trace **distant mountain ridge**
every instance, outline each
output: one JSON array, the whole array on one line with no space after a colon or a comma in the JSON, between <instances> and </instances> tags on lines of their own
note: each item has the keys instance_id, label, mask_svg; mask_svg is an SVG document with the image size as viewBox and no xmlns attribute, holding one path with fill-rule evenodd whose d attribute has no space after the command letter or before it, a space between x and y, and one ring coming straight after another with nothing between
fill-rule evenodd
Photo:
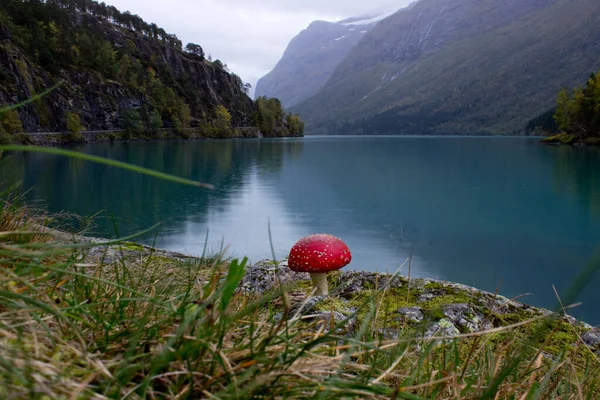
<instances>
[{"instance_id":1,"label":"distant mountain ridge","mask_svg":"<svg viewBox=\"0 0 600 400\"><path fill-rule=\"evenodd\" d=\"M324 86L336 67L348 54L364 35L390 14L383 14L349 18L338 22L315 21L292 39L281 59L271 72L259 80L256 86L256 97L264 96L280 98L284 107L293 106L317 93L320 88Z\"/></svg>"},{"instance_id":2,"label":"distant mountain ridge","mask_svg":"<svg viewBox=\"0 0 600 400\"><path fill-rule=\"evenodd\" d=\"M378 23L359 41L337 65L326 83L316 94L293 107L307 122L307 134L511 134L521 132L528 120L551 108L559 88L574 86L600 67L600 2L592 0L420 0L409 7L399 11Z\"/></svg>"}]
</instances>

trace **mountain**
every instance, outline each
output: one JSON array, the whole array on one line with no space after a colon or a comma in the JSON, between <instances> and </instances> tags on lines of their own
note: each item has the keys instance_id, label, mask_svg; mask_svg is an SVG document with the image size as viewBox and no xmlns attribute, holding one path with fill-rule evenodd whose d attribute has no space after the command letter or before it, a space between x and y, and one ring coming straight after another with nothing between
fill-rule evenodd
<instances>
[{"instance_id":1,"label":"mountain","mask_svg":"<svg viewBox=\"0 0 600 400\"><path fill-rule=\"evenodd\" d=\"M261 107L247 95L248 87L219 60L212 62L206 60L201 46L190 42L183 51L181 40L154 24L148 24L136 15L90 0L1 0L0 5L0 108L33 99L31 103L8 113L0 113L0 133L77 131L82 130L121 130L144 135L158 135L160 128L168 128L183 135L185 127L198 128L202 135L220 137L241 135L239 128L253 128L256 133L260 124L273 134L284 136L302 134L288 129L282 109L277 111L277 118L261 115ZM36 96L57 85L56 89L41 97ZM299 128L300 122L288 116ZM268 104L280 107L279 101ZM263 107L266 113L273 110Z\"/></svg>"},{"instance_id":2,"label":"mountain","mask_svg":"<svg viewBox=\"0 0 600 400\"><path fill-rule=\"evenodd\" d=\"M420 0L411 7L400 11L380 22L357 43L335 70L324 87L314 96L293 107L307 122L307 133L314 134L510 134L519 132L531 118L550 109L560 88L574 86L600 67L600 2L592 0Z\"/></svg>"},{"instance_id":3,"label":"mountain","mask_svg":"<svg viewBox=\"0 0 600 400\"><path fill-rule=\"evenodd\" d=\"M282 57L273 70L259 80L256 86L256 96L266 96L279 98L285 107L290 107L314 95L327 81L337 66L347 55L360 39L389 14L352 18L337 22L316 21L292 39Z\"/></svg>"}]
</instances>

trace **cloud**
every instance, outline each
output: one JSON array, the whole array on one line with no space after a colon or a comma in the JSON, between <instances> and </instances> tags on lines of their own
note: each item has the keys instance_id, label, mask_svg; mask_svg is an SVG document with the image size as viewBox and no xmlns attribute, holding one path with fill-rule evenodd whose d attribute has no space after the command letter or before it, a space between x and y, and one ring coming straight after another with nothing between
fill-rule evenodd
<instances>
[{"instance_id":1,"label":"cloud","mask_svg":"<svg viewBox=\"0 0 600 400\"><path fill-rule=\"evenodd\" d=\"M200 44L207 54L228 64L231 71L236 73L245 81L255 86L257 80L271 70L280 58L291 39L315 20L337 20L354 16L403 8L410 0L371 0L367 2L363 0L198 0L172 0L168 1L148 0L109 0L108 2L123 11L127 10L140 16L148 22L154 22L170 33L176 34L185 44L189 42Z\"/></svg>"},{"instance_id":2,"label":"cloud","mask_svg":"<svg viewBox=\"0 0 600 400\"><path fill-rule=\"evenodd\" d=\"M344 17L357 16L372 12L387 11L402 8L408 2L401 0L371 0L367 1L363 0L283 0L222 0L223 3L233 6L243 4L247 7L257 10L278 10L292 15L299 11L307 13L333 15Z\"/></svg>"}]
</instances>

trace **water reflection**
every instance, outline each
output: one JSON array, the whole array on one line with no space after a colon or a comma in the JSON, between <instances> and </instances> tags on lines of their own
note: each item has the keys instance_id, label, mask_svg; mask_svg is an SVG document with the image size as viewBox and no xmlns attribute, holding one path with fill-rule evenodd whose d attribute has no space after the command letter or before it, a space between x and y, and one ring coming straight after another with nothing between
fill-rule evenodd
<instances>
[{"instance_id":1,"label":"water reflection","mask_svg":"<svg viewBox=\"0 0 600 400\"><path fill-rule=\"evenodd\" d=\"M158 236L149 235L141 240L166 248L197 254L201 253L208 229L210 249L218 248L223 238L233 256L247 255L253 260L270 256L268 225L270 220L276 254L282 258L297 239L308 233L325 232L340 236L347 242L355 255L351 268L394 271L412 254L412 275L449 279L494 291L500 284L502 293L511 296L533 292L528 302L551 307L555 302L552 285L563 291L600 242L599 181L600 156L593 151L542 146L533 140L492 138L319 138L302 140L178 142L86 145L77 149L93 154L109 157L217 185L214 191L182 186L76 160L33 154L14 155L0 171L2 179L18 176L30 190L29 199L45 199L51 211L66 211L87 215L104 210L104 217L97 219L96 234L114 237L113 218L121 235L132 233L162 221ZM600 321L600 314L593 306L600 296L590 290L582 298L587 304L578 311L587 319Z\"/></svg>"},{"instance_id":2,"label":"water reflection","mask_svg":"<svg viewBox=\"0 0 600 400\"><path fill-rule=\"evenodd\" d=\"M0 178L4 181L22 180L29 190L28 197L35 200L43 199L52 212L67 211L87 216L102 211L106 217L97 219L95 234L106 236L114 235L112 220L116 220L120 235L130 234L162 221L166 229L177 230L190 218L198 222L205 221L208 210L223 208L227 199L242 190L248 175L254 171L271 174L279 170L285 156L297 154L302 148L302 141L283 141L266 144L258 141L221 141L217 142L187 142L104 144L80 146L74 149L201 181L213 183L217 188L213 192L158 180L133 173L78 160L41 154L25 153L12 155L6 166L0 170Z\"/></svg>"},{"instance_id":3,"label":"water reflection","mask_svg":"<svg viewBox=\"0 0 600 400\"><path fill-rule=\"evenodd\" d=\"M582 148L566 146L556 146L548 150L553 154L552 161L552 166L555 179L555 189L559 194L567 196L567 201L578 201L584 209L588 210L596 216L600 216L600 175L597 171L600 164L600 149L596 148Z\"/></svg>"}]
</instances>

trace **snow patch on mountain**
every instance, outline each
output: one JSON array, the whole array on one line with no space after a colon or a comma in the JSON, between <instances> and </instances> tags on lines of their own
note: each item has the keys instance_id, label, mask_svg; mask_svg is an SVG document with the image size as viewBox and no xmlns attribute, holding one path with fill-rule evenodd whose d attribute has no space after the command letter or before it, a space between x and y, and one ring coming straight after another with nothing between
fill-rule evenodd
<instances>
[{"instance_id":1,"label":"snow patch on mountain","mask_svg":"<svg viewBox=\"0 0 600 400\"><path fill-rule=\"evenodd\" d=\"M348 26L359 25L357 26L364 25L370 25L376 23L377 23L394 14L397 11L392 12L367 19L356 21L343 23L343 25Z\"/></svg>"}]
</instances>

